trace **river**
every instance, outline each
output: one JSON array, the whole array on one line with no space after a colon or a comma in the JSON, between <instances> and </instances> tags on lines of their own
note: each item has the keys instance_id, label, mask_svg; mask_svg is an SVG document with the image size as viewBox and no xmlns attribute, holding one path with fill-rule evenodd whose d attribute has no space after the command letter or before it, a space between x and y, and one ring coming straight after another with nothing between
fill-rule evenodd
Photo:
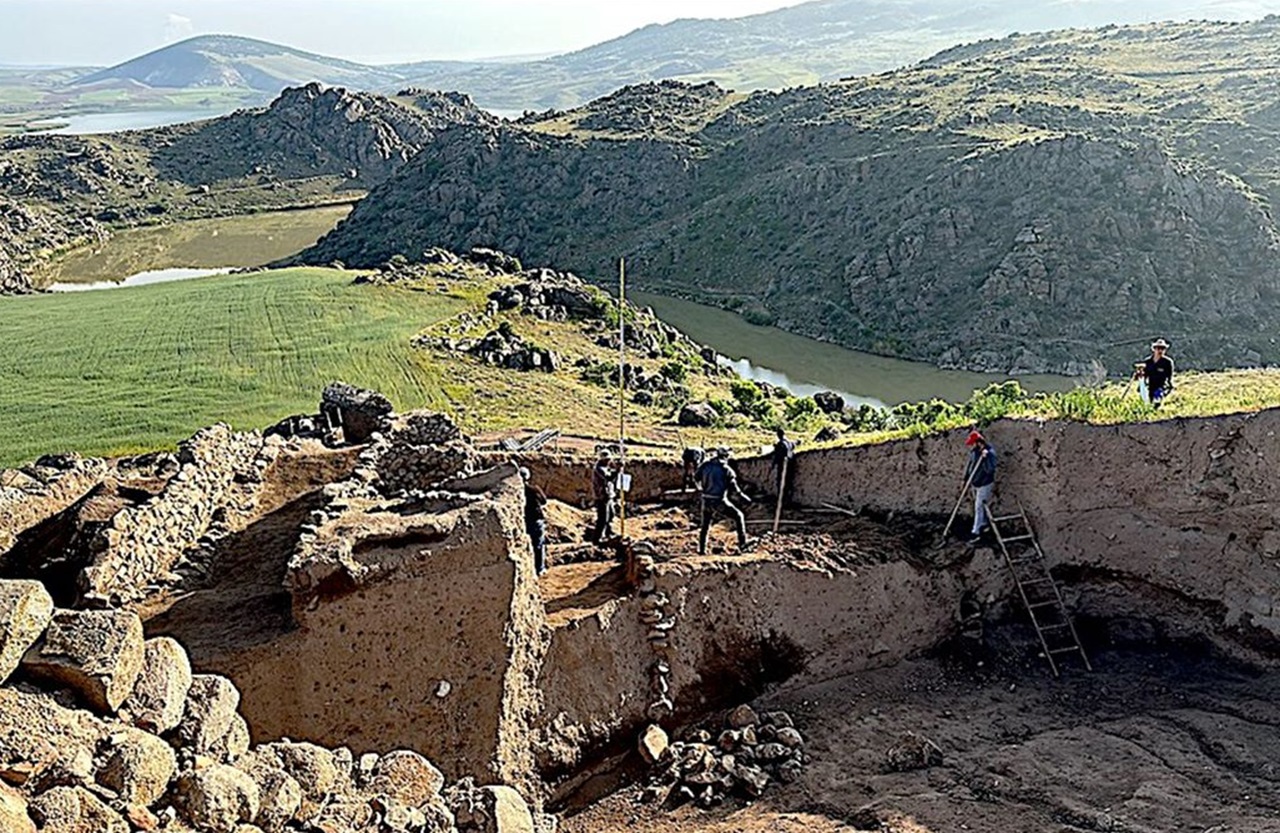
<instances>
[{"instance_id":1,"label":"river","mask_svg":"<svg viewBox=\"0 0 1280 833\"><path fill-rule=\"evenodd\" d=\"M140 130L214 118L226 114L228 110L147 110L80 114L55 117L31 122L32 132L71 135L98 134L130 130Z\"/></svg>"},{"instance_id":2,"label":"river","mask_svg":"<svg viewBox=\"0 0 1280 833\"><path fill-rule=\"evenodd\" d=\"M956 401L966 400L974 390L1008 377L938 369L932 365L871 355L747 322L736 314L713 307L650 293L632 292L630 300L653 308L661 317L725 357L721 360L744 377L779 385L800 396L828 389L844 396L848 404L882 406L934 398ZM348 205L232 218L194 221L121 232L99 248L76 251L63 259L43 276L47 285L54 290L99 289L201 277L286 257L312 244L350 211ZM1070 378L1051 376L1023 376L1016 379L1029 390L1064 390L1074 385Z\"/></svg>"},{"instance_id":3,"label":"river","mask_svg":"<svg viewBox=\"0 0 1280 833\"><path fill-rule=\"evenodd\" d=\"M841 393L850 404L890 405L936 398L957 402L967 399L974 390L1011 377L941 369L929 364L884 357L856 351L789 333L772 327L753 325L735 313L677 298L634 291L627 296L635 303L651 307L660 317L724 356L724 361L744 377L779 385L799 395L809 395L822 389ZM1069 390L1076 382L1066 377L1037 375L1015 377L1024 388L1034 391Z\"/></svg>"}]
</instances>

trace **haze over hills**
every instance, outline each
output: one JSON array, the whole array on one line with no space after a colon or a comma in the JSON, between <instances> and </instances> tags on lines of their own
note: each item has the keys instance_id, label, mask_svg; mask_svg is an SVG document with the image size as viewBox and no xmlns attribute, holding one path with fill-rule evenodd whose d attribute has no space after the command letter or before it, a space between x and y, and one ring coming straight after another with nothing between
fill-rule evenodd
<instances>
[{"instance_id":1,"label":"haze over hills","mask_svg":"<svg viewBox=\"0 0 1280 833\"><path fill-rule=\"evenodd\" d=\"M222 111L265 103L284 88L312 82L392 93L405 86L462 91L472 96L480 106L506 112L573 107L627 85L652 80L714 81L733 90L773 89L892 69L914 62L955 44L1022 31L1035 31L1162 19L1234 18L1280 8L1280 3L1209 0L1136 0L1122 4L1101 0L991 0L976 4L959 4L953 0L819 0L741 19L687 20L643 27L628 35L572 53L538 60L484 61L429 61L373 67L262 41L228 35L206 35L188 39L114 66L69 77L40 76L21 90L0 84L0 113L73 113L109 109L164 108Z\"/></svg>"},{"instance_id":2,"label":"haze over hills","mask_svg":"<svg viewBox=\"0 0 1280 833\"><path fill-rule=\"evenodd\" d=\"M399 252L413 258L427 246L498 246L534 263L552 263L606 279L624 255L639 286L719 304L794 331L886 354L986 370L1087 372L1099 362L1119 371L1154 333L1176 339L1184 365L1210 366L1280 361L1280 232L1271 209L1280 196L1280 120L1273 96L1280 76L1280 17L1249 24L1168 24L1020 36L948 51L917 68L781 93L731 95L713 85L690 87L669 83L629 88L581 109L487 129L452 129L380 187L303 259L372 266Z\"/></svg>"}]
</instances>

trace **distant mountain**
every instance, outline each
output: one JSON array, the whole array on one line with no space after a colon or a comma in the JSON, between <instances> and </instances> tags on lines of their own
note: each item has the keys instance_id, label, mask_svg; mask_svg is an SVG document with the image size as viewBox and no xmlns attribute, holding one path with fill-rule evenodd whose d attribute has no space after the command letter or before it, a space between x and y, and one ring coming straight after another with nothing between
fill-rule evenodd
<instances>
[{"instance_id":1,"label":"distant mountain","mask_svg":"<svg viewBox=\"0 0 1280 833\"><path fill-rule=\"evenodd\" d=\"M884 71L914 63L954 44L1024 32L1165 20L1242 18L1280 10L1280 2L1239 2L1219 0L991 0L967 3L950 0L819 0L772 12L724 20L685 19L662 25L649 25L622 37L569 54L525 63L463 67L448 65L398 67L420 86L467 91L482 107L510 110L574 107L629 84L655 80L712 81L734 90L774 89Z\"/></svg>"},{"instance_id":2,"label":"distant mountain","mask_svg":"<svg viewBox=\"0 0 1280 833\"><path fill-rule=\"evenodd\" d=\"M1019 36L954 48L910 69L773 93L730 94L715 85L647 84L631 87L579 109L484 128L454 127L369 194L342 224L301 259L372 267L398 253L413 257L429 247L501 247L531 264L553 264L607 280L620 256L637 286L734 308L752 320L875 352L979 370L1086 373L1102 364L1117 372L1156 334L1175 340L1183 367L1280 363L1280 227L1272 208L1280 203L1280 106L1276 105L1280 16L1249 24L1154 24Z\"/></svg>"},{"instance_id":3,"label":"distant mountain","mask_svg":"<svg viewBox=\"0 0 1280 833\"><path fill-rule=\"evenodd\" d=\"M216 35L195 37L157 50L118 65L79 77L72 82L72 87L109 83L138 84L154 88L186 89L195 88L234 88L254 91L268 97L276 95L285 87L298 86L314 81L328 85L371 90L385 89L396 85L404 79L394 71L305 52L277 44L236 36Z\"/></svg>"}]
</instances>

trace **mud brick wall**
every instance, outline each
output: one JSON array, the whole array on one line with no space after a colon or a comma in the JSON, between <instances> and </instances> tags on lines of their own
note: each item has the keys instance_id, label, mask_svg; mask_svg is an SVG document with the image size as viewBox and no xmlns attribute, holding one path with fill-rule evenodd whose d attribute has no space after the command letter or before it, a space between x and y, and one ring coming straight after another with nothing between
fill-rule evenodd
<instances>
[{"instance_id":1,"label":"mud brick wall","mask_svg":"<svg viewBox=\"0 0 1280 833\"><path fill-rule=\"evenodd\" d=\"M535 781L529 733L538 705L535 681L544 641L544 615L523 523L523 492L513 467L483 477L495 485L472 494L444 495L415 514L400 511L400 505L352 495L339 498L344 511L319 513L315 527L304 535L286 576L298 629L266 645L212 661L245 691L244 708L257 737L283 736L348 745L357 752L389 746L416 749L429 756L451 778L468 776L532 787Z\"/></svg>"},{"instance_id":2,"label":"mud brick wall","mask_svg":"<svg viewBox=\"0 0 1280 833\"><path fill-rule=\"evenodd\" d=\"M542 488L550 498L572 505L587 506L592 503L592 471L596 460L568 454L536 454L520 456L520 464L530 469L534 483ZM677 459L627 457L626 472L633 477L629 500L643 502L655 500L666 492L679 489L682 483L682 467ZM679 458L677 452L673 451L673 457Z\"/></svg>"},{"instance_id":3,"label":"mud brick wall","mask_svg":"<svg viewBox=\"0 0 1280 833\"><path fill-rule=\"evenodd\" d=\"M66 509L91 491L108 473L110 465L100 459L68 455L58 458L58 466L36 465L14 470L0 470L0 559L12 548L22 533Z\"/></svg>"},{"instance_id":4,"label":"mud brick wall","mask_svg":"<svg viewBox=\"0 0 1280 833\"><path fill-rule=\"evenodd\" d=\"M120 511L94 542L95 557L80 577L85 600L117 605L142 599L150 585L165 578L184 555L210 529L237 482L259 480L268 461L258 459L264 443L257 433L236 433L223 423L202 430L180 445L178 456L180 467L158 496L136 507Z\"/></svg>"},{"instance_id":5,"label":"mud brick wall","mask_svg":"<svg viewBox=\"0 0 1280 833\"><path fill-rule=\"evenodd\" d=\"M1280 648L1280 494L1275 473L1280 469L1280 409L1249 414L1108 426L1004 419L984 431L999 453L995 507L997 514L1028 510L1050 563L1083 581L1073 598L1082 612L1105 616L1178 611L1180 620L1213 639L1222 649L1245 652L1254 660L1253 648ZM962 431L881 445L800 453L796 460L795 498L808 506L829 502L846 507L947 515L960 491L966 452ZM751 460L741 463L742 475L767 483L767 461ZM961 523L971 523L972 510L966 498Z\"/></svg>"}]
</instances>

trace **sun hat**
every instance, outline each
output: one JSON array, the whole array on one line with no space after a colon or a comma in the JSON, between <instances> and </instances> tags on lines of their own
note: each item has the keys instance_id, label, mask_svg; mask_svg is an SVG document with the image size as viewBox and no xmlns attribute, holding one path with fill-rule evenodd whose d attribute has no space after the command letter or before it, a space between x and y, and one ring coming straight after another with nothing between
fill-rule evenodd
<instances>
[{"instance_id":1,"label":"sun hat","mask_svg":"<svg viewBox=\"0 0 1280 833\"><path fill-rule=\"evenodd\" d=\"M1170 345L1167 341L1162 338L1158 338L1152 343L1151 348L1153 350L1158 348L1163 349L1168 349Z\"/></svg>"}]
</instances>

